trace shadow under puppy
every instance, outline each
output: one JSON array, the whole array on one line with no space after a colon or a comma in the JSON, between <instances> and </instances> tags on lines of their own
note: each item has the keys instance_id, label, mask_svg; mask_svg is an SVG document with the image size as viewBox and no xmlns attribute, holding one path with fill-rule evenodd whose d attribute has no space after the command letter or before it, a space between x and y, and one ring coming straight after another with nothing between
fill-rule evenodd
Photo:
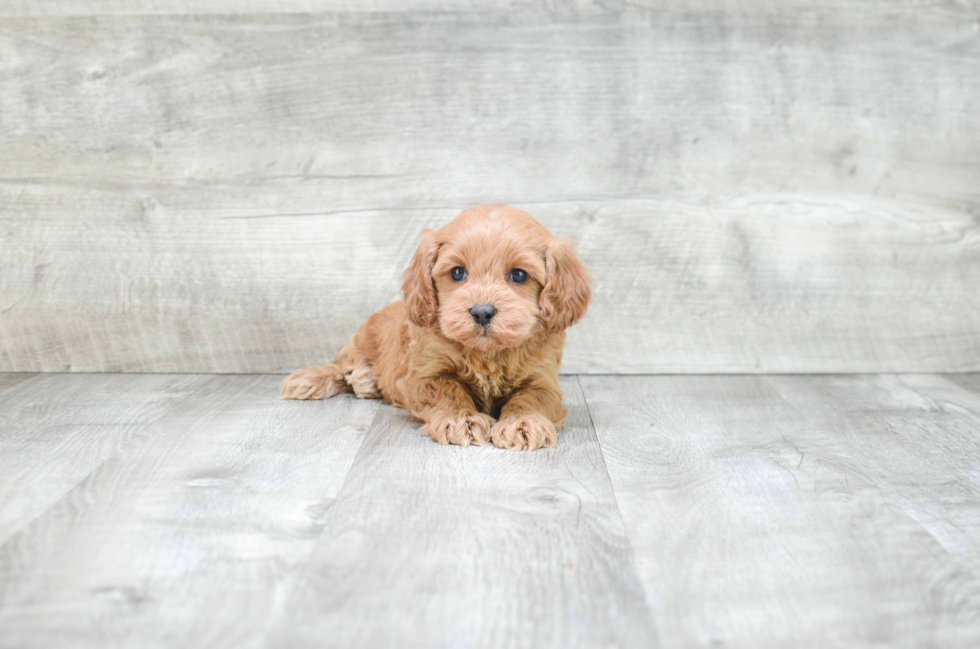
<instances>
[{"instance_id":1,"label":"shadow under puppy","mask_svg":"<svg viewBox=\"0 0 980 649\"><path fill-rule=\"evenodd\" d=\"M403 299L370 316L330 365L305 367L291 374L281 384L280 397L290 399L324 399L350 390L363 399L380 397L425 421L423 430L440 444L488 444L513 450L534 449L556 444L557 431L565 416L558 376L566 329L584 316L591 298L589 274L576 255L572 240L556 238L530 215L509 205L489 204L466 209L441 230L424 230L421 243L404 275Z\"/></svg>"}]
</instances>

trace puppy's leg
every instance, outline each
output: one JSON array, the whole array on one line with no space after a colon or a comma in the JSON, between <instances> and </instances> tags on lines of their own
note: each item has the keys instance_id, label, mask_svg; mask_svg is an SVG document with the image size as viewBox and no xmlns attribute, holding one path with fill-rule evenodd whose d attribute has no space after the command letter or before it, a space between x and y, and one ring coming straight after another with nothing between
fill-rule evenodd
<instances>
[{"instance_id":1,"label":"puppy's leg","mask_svg":"<svg viewBox=\"0 0 980 649\"><path fill-rule=\"evenodd\" d=\"M511 450L534 450L545 446L556 447L557 431L565 417L566 411L562 404L562 393L556 377L541 377L528 381L502 408L499 421L492 427L491 436L494 446Z\"/></svg>"},{"instance_id":2,"label":"puppy's leg","mask_svg":"<svg viewBox=\"0 0 980 649\"><path fill-rule=\"evenodd\" d=\"M477 445L487 445L490 439L490 430L495 420L488 415L478 412L473 400L460 383L453 379L444 376L426 380L419 392L423 406L420 413L414 413L425 421L423 431L440 444L455 444L467 446L471 443Z\"/></svg>"},{"instance_id":3,"label":"puppy's leg","mask_svg":"<svg viewBox=\"0 0 980 649\"><path fill-rule=\"evenodd\" d=\"M353 368L349 370L345 373L344 379L353 390L357 397L363 399L370 399L383 398L377 384L376 378L371 367L365 363L361 362Z\"/></svg>"},{"instance_id":4,"label":"puppy's leg","mask_svg":"<svg viewBox=\"0 0 980 649\"><path fill-rule=\"evenodd\" d=\"M378 398L382 396L378 389L374 373L363 352L362 347L367 337L369 344L371 333L368 328L375 316L371 317L358 331L347 344L339 350L332 363L327 365L306 367L291 373L280 385L280 398L306 400L327 399L340 393L353 391L359 398Z\"/></svg>"},{"instance_id":5,"label":"puppy's leg","mask_svg":"<svg viewBox=\"0 0 980 649\"><path fill-rule=\"evenodd\" d=\"M292 372L280 385L280 399L297 399L301 400L326 399L343 392L349 392L353 389L345 380L343 369L332 363L324 366L311 366Z\"/></svg>"}]
</instances>

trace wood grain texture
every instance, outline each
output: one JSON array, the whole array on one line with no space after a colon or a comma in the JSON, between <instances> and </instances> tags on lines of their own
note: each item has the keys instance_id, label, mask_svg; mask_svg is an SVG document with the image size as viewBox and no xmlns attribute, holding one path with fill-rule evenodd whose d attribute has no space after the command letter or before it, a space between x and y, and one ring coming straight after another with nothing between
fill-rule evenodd
<instances>
[{"instance_id":1,"label":"wood grain texture","mask_svg":"<svg viewBox=\"0 0 980 649\"><path fill-rule=\"evenodd\" d=\"M971 8L971 0L940 4L929 0L905 0L899 4L889 0L746 0L733 2L729 0L181 0L5 0L0 6L0 16L65 16L144 15L258 14L345 12L364 13L391 12L534 11L571 12L608 12L648 10L695 12L723 12L736 10L744 14L777 14L803 10L815 11L842 10L875 13L901 13L910 9L920 12L947 12L953 9L967 13Z\"/></svg>"},{"instance_id":2,"label":"wood grain texture","mask_svg":"<svg viewBox=\"0 0 980 649\"><path fill-rule=\"evenodd\" d=\"M980 552L980 424L978 395L937 376L886 376L842 377L580 377L658 629L666 646L805 647L847 646L974 647L980 640Z\"/></svg>"},{"instance_id":3,"label":"wood grain texture","mask_svg":"<svg viewBox=\"0 0 980 649\"><path fill-rule=\"evenodd\" d=\"M418 423L399 410L384 408L363 444L340 495L327 514L323 535L306 566L296 572L293 594L284 602L285 617L269 636L272 646L396 647L653 647L657 642L632 557L579 386L572 377L562 382L570 414L556 449L530 453L514 453L491 447L441 447L417 432Z\"/></svg>"},{"instance_id":4,"label":"wood grain texture","mask_svg":"<svg viewBox=\"0 0 980 649\"><path fill-rule=\"evenodd\" d=\"M980 512L980 374L943 377L932 375L906 375L873 377L865 390L854 390L846 379L811 380L783 377L769 379L786 400L808 415L810 420L822 428L835 431L849 442L844 449L863 463L890 504L900 508L923 527L948 555L933 566L934 574L919 574L922 581L931 580L951 605L942 609L937 631L951 633L969 624L974 642L980 638Z\"/></svg>"},{"instance_id":5,"label":"wood grain texture","mask_svg":"<svg viewBox=\"0 0 980 649\"><path fill-rule=\"evenodd\" d=\"M232 647L255 646L284 597L283 587L292 567L309 553L380 402L341 397L325 402L298 404L276 399L277 376L214 377L146 431L141 444L111 457L43 514L0 547L0 647L100 647L115 646ZM36 449L34 457L44 457L43 449ZM89 443L101 444L92 434Z\"/></svg>"},{"instance_id":6,"label":"wood grain texture","mask_svg":"<svg viewBox=\"0 0 980 649\"><path fill-rule=\"evenodd\" d=\"M537 0L403 0L289 0L35 0L5 0L0 6L0 16L71 16L138 15L274 14L340 12L368 13L381 12L424 12L473 10L477 11L540 8L544 5ZM550 8L558 9L563 3L567 9L588 7L593 4L588 1L567 1L549 3Z\"/></svg>"},{"instance_id":7,"label":"wood grain texture","mask_svg":"<svg viewBox=\"0 0 980 649\"><path fill-rule=\"evenodd\" d=\"M975 373L973 374L953 374L945 376L947 380L959 386L968 392L976 394L980 394L980 373Z\"/></svg>"},{"instance_id":8,"label":"wood grain texture","mask_svg":"<svg viewBox=\"0 0 980 649\"><path fill-rule=\"evenodd\" d=\"M323 402L286 402L274 398L279 376L152 376L58 375L27 377L15 386L0 374L0 468L27 461L43 477L13 485L15 499L58 487L66 470L62 428L88 427L69 448L89 469L82 480L29 516L0 542L0 647L302 647L306 646L499 647L797 646L976 647L980 630L980 374L979 375L761 376L564 377L569 418L556 449L530 453L438 446L402 411L347 395ZM112 427L133 426L146 425L124 443ZM171 395L170 408L160 416L161 392Z\"/></svg>"},{"instance_id":9,"label":"wood grain texture","mask_svg":"<svg viewBox=\"0 0 980 649\"><path fill-rule=\"evenodd\" d=\"M0 392L0 544L40 515L116 452L140 441L148 426L206 381L206 377L195 376L51 375L22 381Z\"/></svg>"},{"instance_id":10,"label":"wood grain texture","mask_svg":"<svg viewBox=\"0 0 980 649\"><path fill-rule=\"evenodd\" d=\"M442 224L465 206L494 199L525 207L559 234L575 238L598 281L595 308L571 334L565 369L570 372L957 371L980 370L980 194L977 190L980 98L980 51L974 3L819 2L805 9L802 4L693 2L604 11L589 3L521 4L513 11L473 2L460 11L325 12L312 15L13 17L0 19L0 149L0 216L0 370L277 372L328 359L368 314L397 296L398 278L423 226ZM74 3L81 13L111 13L123 3ZM180 2L141 4L167 13Z\"/></svg>"},{"instance_id":11,"label":"wood grain texture","mask_svg":"<svg viewBox=\"0 0 980 649\"><path fill-rule=\"evenodd\" d=\"M35 379L39 374L33 373L0 373L0 396L1 398L4 391L26 381Z\"/></svg>"},{"instance_id":12,"label":"wood grain texture","mask_svg":"<svg viewBox=\"0 0 980 649\"><path fill-rule=\"evenodd\" d=\"M678 372L812 372L917 369L969 371L980 365L980 227L966 214L933 206L859 198L824 200L772 196L705 204L649 200L526 205L554 232L573 235L596 280L593 305L585 321L570 330L563 371L609 373ZM372 312L399 297L400 279L422 229L449 220L451 211L418 210L275 218L176 217L158 209L141 216L135 229L124 219L109 228L104 209L93 206L71 216L21 223L19 236L33 245L13 249L14 271L6 275L8 312L0 316L0 361L16 369L170 372L287 370L328 361ZM165 237L137 232L167 230Z\"/></svg>"}]
</instances>

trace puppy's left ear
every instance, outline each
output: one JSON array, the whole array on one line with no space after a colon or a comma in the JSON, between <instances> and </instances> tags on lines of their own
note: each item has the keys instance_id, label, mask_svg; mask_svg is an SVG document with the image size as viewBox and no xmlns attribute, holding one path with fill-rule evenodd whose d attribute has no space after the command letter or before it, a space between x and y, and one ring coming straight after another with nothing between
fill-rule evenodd
<instances>
[{"instance_id":1,"label":"puppy's left ear","mask_svg":"<svg viewBox=\"0 0 980 649\"><path fill-rule=\"evenodd\" d=\"M579 259L575 251L573 242L569 239L556 239L549 243L546 252L546 280L539 298L540 315L544 324L550 331L559 332L579 321L585 315L591 299L591 279L587 270Z\"/></svg>"}]
</instances>

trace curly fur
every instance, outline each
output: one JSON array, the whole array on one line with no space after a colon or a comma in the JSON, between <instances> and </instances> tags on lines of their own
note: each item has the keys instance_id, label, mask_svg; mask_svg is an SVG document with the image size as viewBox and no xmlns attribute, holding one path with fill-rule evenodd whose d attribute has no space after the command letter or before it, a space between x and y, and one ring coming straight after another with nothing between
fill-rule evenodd
<instances>
[{"instance_id":1,"label":"curly fur","mask_svg":"<svg viewBox=\"0 0 980 649\"><path fill-rule=\"evenodd\" d=\"M308 367L290 374L281 384L280 397L290 399L323 399L351 390L360 398L383 398L393 405L403 407L425 422L422 430L441 444L488 444L515 450L554 446L565 414L558 377L566 329L585 315L591 296L590 279L570 240L556 238L527 213L507 205L491 204L468 208L440 230L424 230L419 246L403 276L404 301L395 302L369 317L329 365ZM498 312L486 327L476 324L469 311L474 304L492 304ZM510 270L520 267L530 276L523 285L510 281ZM454 282L449 272L458 265L468 270L463 282Z\"/></svg>"}]
</instances>

